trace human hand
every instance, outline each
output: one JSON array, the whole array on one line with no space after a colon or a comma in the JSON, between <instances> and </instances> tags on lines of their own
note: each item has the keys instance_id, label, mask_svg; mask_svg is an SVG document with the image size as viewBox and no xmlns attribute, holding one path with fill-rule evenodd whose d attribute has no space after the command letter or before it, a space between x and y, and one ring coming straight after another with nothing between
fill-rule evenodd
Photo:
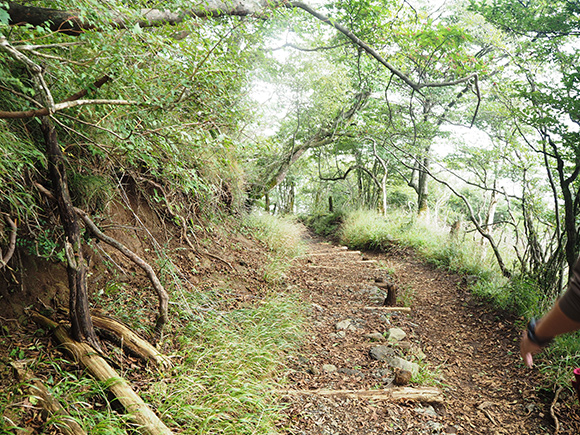
<instances>
[{"instance_id":1,"label":"human hand","mask_svg":"<svg viewBox=\"0 0 580 435\"><path fill-rule=\"evenodd\" d=\"M525 365L531 368L533 365L533 355L539 352L541 348L539 345L531 341L528 336L527 330L523 330L522 337L520 343L520 353Z\"/></svg>"}]
</instances>

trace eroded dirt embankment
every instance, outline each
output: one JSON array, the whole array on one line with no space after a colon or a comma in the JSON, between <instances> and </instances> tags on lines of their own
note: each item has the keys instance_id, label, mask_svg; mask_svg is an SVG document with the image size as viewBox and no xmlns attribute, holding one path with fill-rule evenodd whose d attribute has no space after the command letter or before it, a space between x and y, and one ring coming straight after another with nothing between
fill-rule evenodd
<instances>
[{"instance_id":1,"label":"eroded dirt embankment","mask_svg":"<svg viewBox=\"0 0 580 435\"><path fill-rule=\"evenodd\" d=\"M561 394L557 403L553 403L553 394L538 395L539 375L536 371L525 369L519 361L518 344L519 331L514 328L513 319L504 319L470 296L461 277L437 269L418 259L413 253L399 250L388 254L354 253L312 237L309 241L308 254L296 264L289 276L292 283L312 305L307 339L301 353L291 364L289 390L375 390L394 386L396 371L385 361L377 360L371 350L381 346L392 347L397 356L411 363L418 363L421 369L409 386L435 385L442 389L445 398L442 403L380 401L299 393L284 397L290 404L288 412L289 434L408 434L452 433L465 434L554 434L555 426L551 410L559 421L559 434L580 434L578 404L568 393ZM369 309L381 305L384 297L384 282L395 283L399 289L399 298L408 298L412 310L409 314ZM381 340L392 329L402 329L406 336L398 339Z\"/></svg>"}]
</instances>

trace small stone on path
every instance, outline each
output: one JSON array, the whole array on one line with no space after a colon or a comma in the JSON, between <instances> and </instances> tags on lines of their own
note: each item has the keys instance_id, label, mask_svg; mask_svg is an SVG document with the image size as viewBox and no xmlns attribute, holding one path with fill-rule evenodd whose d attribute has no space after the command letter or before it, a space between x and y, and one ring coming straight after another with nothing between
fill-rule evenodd
<instances>
[{"instance_id":1,"label":"small stone on path","mask_svg":"<svg viewBox=\"0 0 580 435\"><path fill-rule=\"evenodd\" d=\"M385 341L386 339L386 337L382 334L378 332L372 332L368 334L363 335L365 336L364 337L372 341Z\"/></svg>"},{"instance_id":2,"label":"small stone on path","mask_svg":"<svg viewBox=\"0 0 580 435\"><path fill-rule=\"evenodd\" d=\"M390 328L389 331L389 340L392 341L399 341L403 340L406 336L406 332L399 328Z\"/></svg>"},{"instance_id":3,"label":"small stone on path","mask_svg":"<svg viewBox=\"0 0 580 435\"><path fill-rule=\"evenodd\" d=\"M339 330L352 330L356 329L354 325L353 324L351 319L346 319L341 321L336 324L336 329Z\"/></svg>"},{"instance_id":4,"label":"small stone on path","mask_svg":"<svg viewBox=\"0 0 580 435\"><path fill-rule=\"evenodd\" d=\"M370 356L375 359L381 361L385 361L387 358L395 356L395 352L391 347L383 345L379 346L376 346L370 349Z\"/></svg>"},{"instance_id":5,"label":"small stone on path","mask_svg":"<svg viewBox=\"0 0 580 435\"><path fill-rule=\"evenodd\" d=\"M335 365L329 364L324 364L322 367L323 371L327 373L332 373L337 372L337 368Z\"/></svg>"},{"instance_id":6,"label":"small stone on path","mask_svg":"<svg viewBox=\"0 0 580 435\"><path fill-rule=\"evenodd\" d=\"M407 361L399 357L395 356L390 357L386 356L382 361L386 362L390 366L394 368L398 368L409 371L414 375L418 374L419 369L419 365L415 363Z\"/></svg>"}]
</instances>

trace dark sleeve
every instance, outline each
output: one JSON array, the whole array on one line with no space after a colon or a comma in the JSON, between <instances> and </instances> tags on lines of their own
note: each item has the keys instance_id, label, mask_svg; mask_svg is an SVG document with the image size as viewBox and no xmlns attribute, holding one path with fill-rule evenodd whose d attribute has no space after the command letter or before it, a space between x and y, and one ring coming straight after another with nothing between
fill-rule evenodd
<instances>
[{"instance_id":1,"label":"dark sleeve","mask_svg":"<svg viewBox=\"0 0 580 435\"><path fill-rule=\"evenodd\" d=\"M578 259L575 264L571 272L568 288L564 295L559 300L559 306L563 313L572 320L580 322L580 259Z\"/></svg>"}]
</instances>

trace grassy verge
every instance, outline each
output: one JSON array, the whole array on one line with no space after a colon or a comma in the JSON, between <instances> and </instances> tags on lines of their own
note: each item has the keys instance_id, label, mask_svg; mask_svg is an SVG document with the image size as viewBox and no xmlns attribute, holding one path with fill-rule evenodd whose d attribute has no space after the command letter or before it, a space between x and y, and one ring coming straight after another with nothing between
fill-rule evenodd
<instances>
[{"instance_id":1,"label":"grassy verge","mask_svg":"<svg viewBox=\"0 0 580 435\"><path fill-rule=\"evenodd\" d=\"M272 294L256 306L230 311L194 309L191 313L177 311L173 313L180 325L179 334L172 338L172 346L178 347L177 365L172 371L153 383L147 391L147 400L157 408L163 419L171 426L179 427L184 434L265 434L276 433L280 406L272 392L274 385L282 377L284 354L300 342L302 310L297 300L290 296ZM189 306L196 307L196 296L192 295Z\"/></svg>"}]
</instances>

